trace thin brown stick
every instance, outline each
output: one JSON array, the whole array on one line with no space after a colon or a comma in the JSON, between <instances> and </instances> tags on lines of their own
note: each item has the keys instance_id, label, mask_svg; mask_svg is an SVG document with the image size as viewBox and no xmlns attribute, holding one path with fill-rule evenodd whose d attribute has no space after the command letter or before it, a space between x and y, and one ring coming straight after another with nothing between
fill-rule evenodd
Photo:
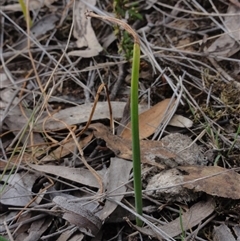
<instances>
[{"instance_id":1,"label":"thin brown stick","mask_svg":"<svg viewBox=\"0 0 240 241\"><path fill-rule=\"evenodd\" d=\"M108 102L109 111L110 117L109 116L110 120L110 125L112 129L114 124L113 121L112 113L112 109L111 105L108 91L107 87L104 83L100 85L97 92L92 109L88 120L85 126L77 136L79 136L83 134L88 128L91 123L92 118L95 111L100 94L103 88L105 88L106 93Z\"/></svg>"}]
</instances>

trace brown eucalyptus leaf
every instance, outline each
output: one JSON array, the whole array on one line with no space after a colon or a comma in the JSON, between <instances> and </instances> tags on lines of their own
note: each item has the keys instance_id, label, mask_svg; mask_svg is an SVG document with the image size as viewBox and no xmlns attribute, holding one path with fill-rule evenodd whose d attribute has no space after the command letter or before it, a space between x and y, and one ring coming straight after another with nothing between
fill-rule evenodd
<instances>
[{"instance_id":1,"label":"brown eucalyptus leaf","mask_svg":"<svg viewBox=\"0 0 240 241\"><path fill-rule=\"evenodd\" d=\"M13 168L13 166L17 166L17 165L29 163L36 160L35 159L31 154L30 154L26 152L24 152L23 155L17 155L12 157L5 161L6 160L0 160L0 171L3 171L4 169L9 170Z\"/></svg>"},{"instance_id":2,"label":"brown eucalyptus leaf","mask_svg":"<svg viewBox=\"0 0 240 241\"><path fill-rule=\"evenodd\" d=\"M99 231L102 225L102 221L93 213L82 205L77 203L70 202L69 203L67 198L60 196L56 196L53 200L53 202L57 204L64 212L63 217L63 219L67 220L70 223L75 225L84 233L90 236L95 237L95 236Z\"/></svg>"},{"instance_id":3,"label":"brown eucalyptus leaf","mask_svg":"<svg viewBox=\"0 0 240 241\"><path fill-rule=\"evenodd\" d=\"M216 166L185 166L187 167L182 166L177 168L183 172L184 182L190 182L183 185L185 188L192 189L196 192L205 192L213 196L217 196L227 198L236 199L240 199L240 175L233 170L220 167Z\"/></svg>"},{"instance_id":4,"label":"brown eucalyptus leaf","mask_svg":"<svg viewBox=\"0 0 240 241\"><path fill-rule=\"evenodd\" d=\"M165 119L168 112L171 111L174 106L175 101L172 101L172 99L165 99L152 107L148 110L144 112L142 112L139 116L139 131L140 139L143 139L148 137L154 133L159 126L164 120ZM122 132L120 136L125 139L130 140L131 140L131 124L130 121Z\"/></svg>"}]
</instances>

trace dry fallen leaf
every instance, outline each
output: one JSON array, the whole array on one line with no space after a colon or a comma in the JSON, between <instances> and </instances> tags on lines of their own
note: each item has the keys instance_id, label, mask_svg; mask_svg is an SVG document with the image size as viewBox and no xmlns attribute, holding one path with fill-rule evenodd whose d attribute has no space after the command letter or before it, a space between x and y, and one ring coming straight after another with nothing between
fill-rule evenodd
<instances>
[{"instance_id":1,"label":"dry fallen leaf","mask_svg":"<svg viewBox=\"0 0 240 241\"><path fill-rule=\"evenodd\" d=\"M1 89L0 92L0 111L1 109L0 116L1 120L5 120L4 119L2 115L4 112L4 111L8 106L10 103L10 110L8 111L8 115L20 115L22 114L19 108L18 104L20 103L20 99L16 96L16 92L12 89L8 88L4 89Z\"/></svg>"},{"instance_id":2,"label":"dry fallen leaf","mask_svg":"<svg viewBox=\"0 0 240 241\"><path fill-rule=\"evenodd\" d=\"M93 237L98 233L102 225L102 222L96 215L79 203L69 202L67 198L59 196L56 196L53 200L53 202L57 204L64 212L63 217L63 219L67 220L68 222L77 226L80 230L81 231L86 234Z\"/></svg>"},{"instance_id":3,"label":"dry fallen leaf","mask_svg":"<svg viewBox=\"0 0 240 241\"><path fill-rule=\"evenodd\" d=\"M13 157L8 159L9 160L0 160L0 171L3 171L5 168L5 170L9 170L15 166L22 164L31 163L29 162L33 162L36 160L31 156L33 155L31 155L26 152L22 155L18 155L14 156Z\"/></svg>"},{"instance_id":4,"label":"dry fallen leaf","mask_svg":"<svg viewBox=\"0 0 240 241\"><path fill-rule=\"evenodd\" d=\"M116 158L111 158L111 162L108 173L108 182L106 187L107 191L107 196L115 195L111 197L115 200L121 201L124 196L123 192L126 192L127 187L123 184L128 182L131 169L132 169L132 163L122 159L118 158L114 157ZM106 200L105 204L102 210L100 210L97 214L97 215L101 220L105 220L117 207L117 203L107 200Z\"/></svg>"},{"instance_id":5,"label":"dry fallen leaf","mask_svg":"<svg viewBox=\"0 0 240 241\"><path fill-rule=\"evenodd\" d=\"M51 7L51 3L52 4L58 0L32 0L30 1L29 2L29 10L38 10L38 11L45 6L50 7ZM20 3L16 3L18 4L9 4L5 6L1 6L1 10L4 11L16 11L20 12L22 11L22 7Z\"/></svg>"},{"instance_id":6,"label":"dry fallen leaf","mask_svg":"<svg viewBox=\"0 0 240 241\"><path fill-rule=\"evenodd\" d=\"M176 158L174 159L174 163L169 161L168 163L164 162L170 167L176 167L177 165L181 166L196 165L206 165L207 163L205 156L202 153L202 148L194 142L192 140L189 136L178 133L172 133L168 135L167 135L161 139L161 141L166 149L176 154Z\"/></svg>"},{"instance_id":7,"label":"dry fallen leaf","mask_svg":"<svg viewBox=\"0 0 240 241\"><path fill-rule=\"evenodd\" d=\"M189 183L182 185L186 188L191 189L196 192L205 192L213 196L217 196L227 198L236 199L240 199L240 175L233 170L220 167L216 166L189 166L183 167L177 167L183 173L184 181Z\"/></svg>"},{"instance_id":8,"label":"dry fallen leaf","mask_svg":"<svg viewBox=\"0 0 240 241\"><path fill-rule=\"evenodd\" d=\"M156 198L171 201L188 201L195 200L202 191L210 195L215 196L234 199L240 199L240 188L239 184L240 180L240 175L234 171L219 167L215 166L201 166L195 165L193 166L180 166L176 168L167 169L160 172L151 177L146 188L147 194Z\"/></svg>"},{"instance_id":9,"label":"dry fallen leaf","mask_svg":"<svg viewBox=\"0 0 240 241\"><path fill-rule=\"evenodd\" d=\"M184 178L182 174L178 169L175 168L163 170L148 179L147 181L148 183L146 187L146 194L157 199L164 200L168 202L189 202L195 200L199 197L199 193L194 193L193 191L183 187L181 184L184 182Z\"/></svg>"},{"instance_id":10,"label":"dry fallen leaf","mask_svg":"<svg viewBox=\"0 0 240 241\"><path fill-rule=\"evenodd\" d=\"M35 170L45 173L52 174L78 183L81 184L93 187L95 187L99 188L99 184L95 177L94 176L90 171L86 169L72 168L62 166L50 165L39 165L29 164L29 166ZM98 174L101 175L100 171L99 170Z\"/></svg>"},{"instance_id":11,"label":"dry fallen leaf","mask_svg":"<svg viewBox=\"0 0 240 241\"><path fill-rule=\"evenodd\" d=\"M154 133L159 126L164 120L169 112L171 111L174 106L175 101L173 101L170 99L165 99L152 107L148 110L144 112L139 115L139 131L140 139L142 139L146 138ZM128 123L124 130L122 132L120 136L125 139L130 140L131 140L131 123Z\"/></svg>"},{"instance_id":12,"label":"dry fallen leaf","mask_svg":"<svg viewBox=\"0 0 240 241\"><path fill-rule=\"evenodd\" d=\"M70 229L68 229L66 230L62 233L61 234L56 241L80 241L85 240L85 236L83 233L75 232L74 234L72 229L68 230Z\"/></svg>"}]
</instances>

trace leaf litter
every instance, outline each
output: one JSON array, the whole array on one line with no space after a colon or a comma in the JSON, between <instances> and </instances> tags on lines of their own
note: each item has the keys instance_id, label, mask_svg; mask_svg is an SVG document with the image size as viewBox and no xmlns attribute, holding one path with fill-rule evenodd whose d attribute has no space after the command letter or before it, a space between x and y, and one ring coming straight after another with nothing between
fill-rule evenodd
<instances>
[{"instance_id":1,"label":"leaf litter","mask_svg":"<svg viewBox=\"0 0 240 241\"><path fill-rule=\"evenodd\" d=\"M125 233L121 231L124 238L138 230L147 241L149 236L156 240L194 239L198 240L219 239L231 231L234 235L227 236L234 240L240 236L237 232L239 203L239 124L239 35L239 6L233 1L226 3L216 0L206 3L199 1L177 1L166 4L158 1L139 3L139 12L147 16L138 27L137 20L134 26L143 39L143 53L139 94L140 110L141 151L145 210L155 205L154 212L149 211L144 228L137 227L128 220L129 227L119 215L120 222L111 230L108 219L120 206L136 215L130 204L132 199L131 164L132 155L130 131L130 124L124 125L122 135L116 135L129 94L128 87L128 68L124 69L125 82L117 88L116 100L111 102L112 114L107 101L108 94L97 90L101 82L107 83L110 91L114 89L114 81L118 76L119 66L126 62L114 57L119 56L114 46L115 36L108 45L103 42L112 35L112 28L105 24L84 18L84 10L91 10L102 14L113 11L104 7L112 5L105 1L101 4L94 2L76 1L75 5L63 5L50 2L30 1L31 16L34 20L29 46L27 33L21 27L26 25L22 18L18 18L12 12L17 11L22 16L19 4L12 5L7 1L1 9L3 18L10 22L1 29L9 28L14 33L11 37L2 30L1 35L5 42L1 47L0 91L1 129L0 150L1 156L1 207L2 213L0 230L2 236L13 235L14 240L46 239L63 240L83 240L85 235L96 236L100 240L110 239L117 234L117 227L124 226ZM66 220L67 230L53 228L56 220ZM151 68L144 69L144 61L152 64ZM174 108L168 105L171 98L175 98ZM233 228L224 220L231 219ZM220 230L219 220L226 225ZM94 97L99 103L93 108ZM134 22L125 14L126 21ZM230 204L230 208L226 208L226 199ZM62 13L61 21L57 16ZM101 46L106 46L108 53ZM51 227L51 234L46 232ZM14 21L9 21L9 15Z\"/></svg>"}]
</instances>

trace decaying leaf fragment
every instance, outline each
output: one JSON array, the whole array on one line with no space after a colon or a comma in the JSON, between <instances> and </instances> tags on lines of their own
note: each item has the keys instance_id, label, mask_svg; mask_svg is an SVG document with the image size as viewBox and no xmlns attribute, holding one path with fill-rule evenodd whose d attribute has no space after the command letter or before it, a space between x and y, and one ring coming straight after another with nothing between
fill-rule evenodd
<instances>
[{"instance_id":1,"label":"decaying leaf fragment","mask_svg":"<svg viewBox=\"0 0 240 241\"><path fill-rule=\"evenodd\" d=\"M30 1L29 2L29 10L38 10L38 11L45 6L49 7L53 7L51 5L58 0L32 0ZM22 8L20 3L15 3L17 4L8 4L5 6L1 6L1 10L4 11L22 11ZM17 1L12 1L15 2Z\"/></svg>"},{"instance_id":2,"label":"decaying leaf fragment","mask_svg":"<svg viewBox=\"0 0 240 241\"><path fill-rule=\"evenodd\" d=\"M27 236L29 237L24 240L40 240L44 232L48 229L51 222L51 218L45 218L38 220L32 223L29 229L28 230L29 235Z\"/></svg>"},{"instance_id":3,"label":"decaying leaf fragment","mask_svg":"<svg viewBox=\"0 0 240 241\"><path fill-rule=\"evenodd\" d=\"M58 22L59 18L58 16L54 14L50 14L43 17L38 21L34 23L34 24L31 28L31 33L34 38L38 39L49 31L55 28L56 28L57 20ZM17 42L15 46L12 47L17 50L21 50L27 47L28 43L28 40L29 36L23 34L19 40Z\"/></svg>"},{"instance_id":4,"label":"decaying leaf fragment","mask_svg":"<svg viewBox=\"0 0 240 241\"><path fill-rule=\"evenodd\" d=\"M206 165L206 161L204 156L201 151L201 147L200 147L195 143L193 143L191 138L185 135L178 133L173 133L164 137L161 141L164 147L169 151L171 151L176 155L175 158L160 158L156 155L155 161L167 167L167 169L160 172L156 169L156 173L152 172L146 176L145 181L148 183L146 187L147 194L154 197L158 199L163 199L169 201L191 201L196 199L199 195L199 193L194 193L193 191L186 188L181 185L184 181L184 176L180 170L174 167L180 166L199 165Z\"/></svg>"},{"instance_id":5,"label":"decaying leaf fragment","mask_svg":"<svg viewBox=\"0 0 240 241\"><path fill-rule=\"evenodd\" d=\"M100 219L90 211L86 209L83 205L77 203L69 202L68 202L67 198L59 196L56 196L53 200L54 204L55 203L64 211L63 218L72 224L76 225L80 230L81 231L86 234L93 237L98 233L102 225L102 223Z\"/></svg>"}]
</instances>

